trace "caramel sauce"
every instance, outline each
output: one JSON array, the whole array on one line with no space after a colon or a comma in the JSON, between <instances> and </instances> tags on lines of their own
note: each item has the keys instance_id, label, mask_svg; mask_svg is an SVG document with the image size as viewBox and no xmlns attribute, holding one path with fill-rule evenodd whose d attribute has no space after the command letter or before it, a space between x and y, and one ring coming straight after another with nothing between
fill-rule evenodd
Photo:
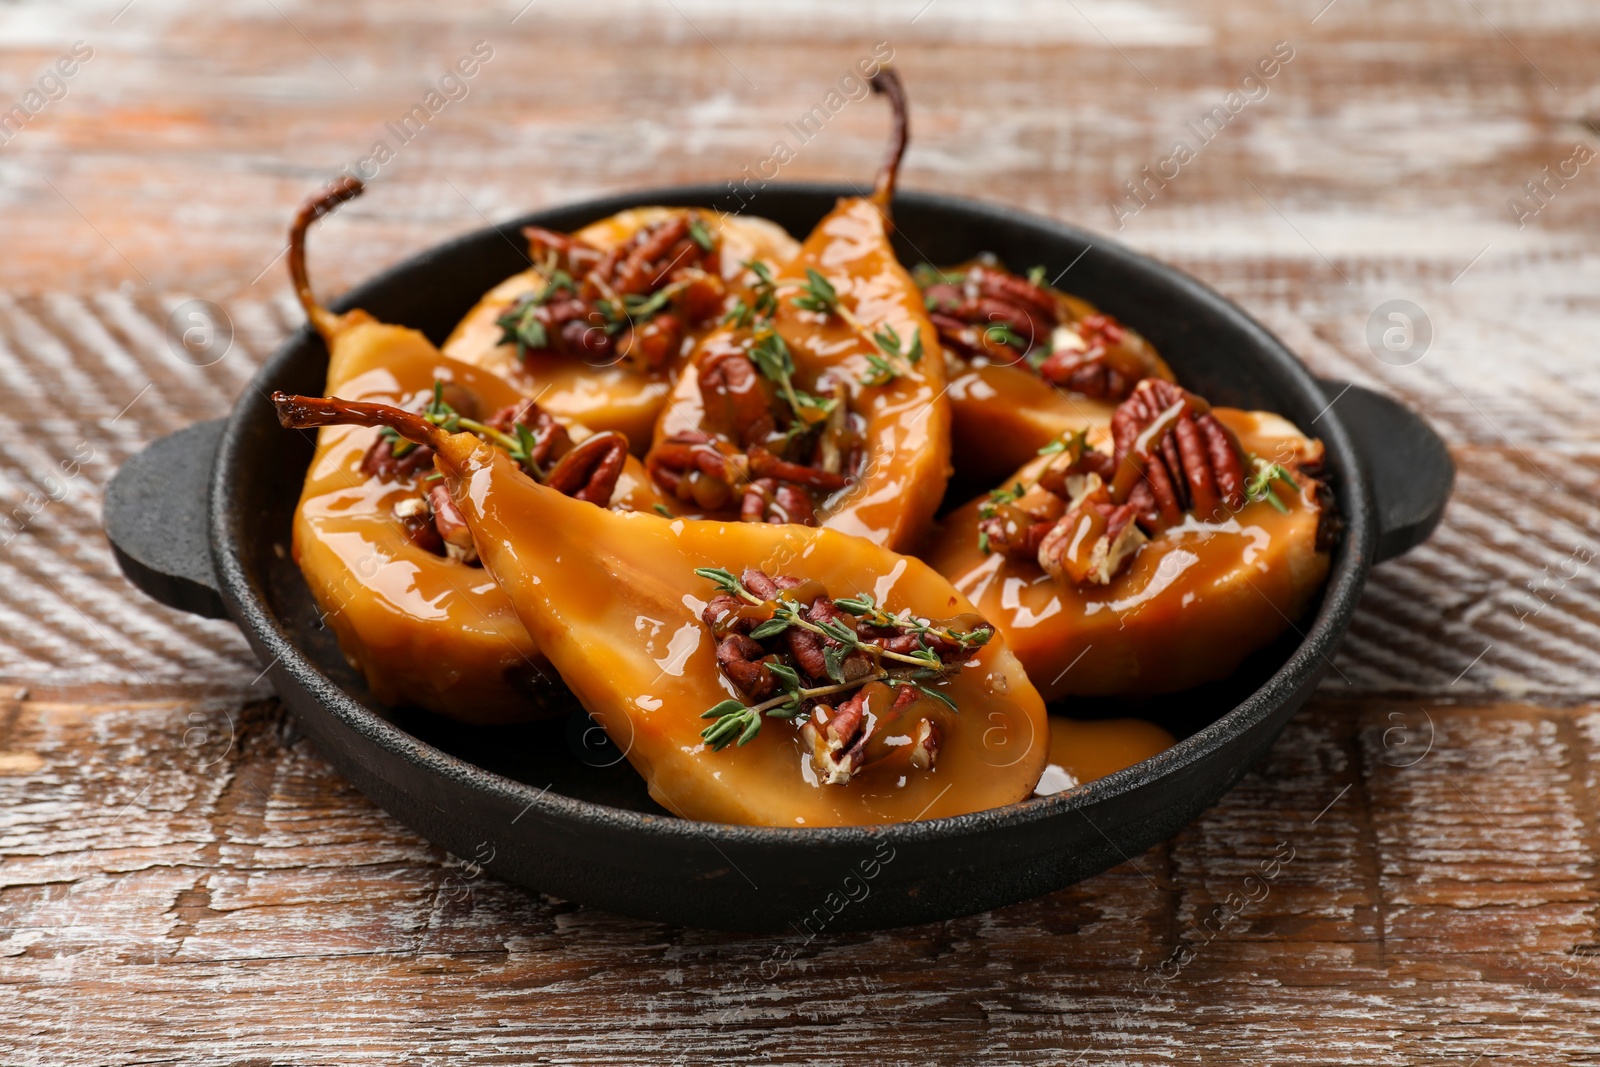
<instances>
[{"instance_id":1,"label":"caramel sauce","mask_svg":"<svg viewBox=\"0 0 1600 1067\"><path fill-rule=\"evenodd\" d=\"M1097 540L1104 535L1108 525L1108 519L1096 509L1084 508L1078 512L1074 526L1063 557L1063 569L1080 583L1089 572L1094 547Z\"/></svg>"},{"instance_id":2,"label":"caramel sauce","mask_svg":"<svg viewBox=\"0 0 1600 1067\"><path fill-rule=\"evenodd\" d=\"M836 598L866 591L890 612L906 609L923 618L970 613L974 608L926 564L830 529L661 518L646 512L617 513L582 504L534 484L506 458L471 438L459 434L441 443L442 464L484 557L530 632L576 695L650 785L651 795L672 812L694 819L782 826L819 826L897 822L983 810L1025 798L1044 768L1049 736L1043 704L1002 637L977 650L961 671L940 687L962 710L941 720L942 743L933 768L896 775L863 774L843 785L816 785L798 723L768 719L750 744L713 753L701 742L702 712L734 694L716 664L714 639L699 616L715 588L692 573L696 567L723 567L737 573L748 567L812 578Z\"/></svg>"},{"instance_id":3,"label":"caramel sauce","mask_svg":"<svg viewBox=\"0 0 1600 1067\"><path fill-rule=\"evenodd\" d=\"M672 377L686 359L696 334L686 341L684 354L658 374L644 375L623 364L595 365L576 357L549 352L529 352L520 360L513 344L500 344L503 331L496 321L524 294L541 289L545 280L532 268L510 277L489 291L454 329L442 348L445 354L464 363L483 368L510 381L557 418L578 422L596 431L615 430L627 435L636 453L643 453L655 422L670 394ZM732 289L743 272L742 262L755 257L775 266L789 261L799 246L781 227L762 219L731 215L720 222L721 261L724 278ZM619 246L641 229L666 219L673 209L654 207L627 210L577 231L574 235L604 251Z\"/></svg>"},{"instance_id":4,"label":"caramel sauce","mask_svg":"<svg viewBox=\"0 0 1600 1067\"><path fill-rule=\"evenodd\" d=\"M1080 721L1057 715L1050 715L1050 745L1047 767L1036 790L1037 794L1048 795L1099 779L1143 761L1171 747L1176 741L1167 730L1153 723L1135 719L1119 719Z\"/></svg>"},{"instance_id":5,"label":"caramel sauce","mask_svg":"<svg viewBox=\"0 0 1600 1067\"><path fill-rule=\"evenodd\" d=\"M865 199L846 199L820 223L791 262L775 274L779 289L779 310L774 323L793 355L796 385L810 392L823 392L817 383L826 376L846 388L849 408L866 419L863 435L869 450L864 470L854 483L818 502L817 523L902 551L913 551L923 540L943 494L950 463L950 414L938 337L926 315L920 291L897 260L888 241L881 212ZM682 431L702 429L704 406L692 366L679 377L654 433L657 442ZM880 387L860 384L872 371L867 354L881 354L870 337L885 326L894 328L905 351L920 334L925 354L915 366L896 359L900 375ZM858 331L837 315L827 316L795 308L790 302L809 267L825 275L862 328ZM705 337L694 357L696 362L737 343L734 332L720 328Z\"/></svg>"},{"instance_id":6,"label":"caramel sauce","mask_svg":"<svg viewBox=\"0 0 1600 1067\"><path fill-rule=\"evenodd\" d=\"M1053 388L1024 364L996 364L978 360L966 362L953 358L946 359L951 377L948 398L951 404L953 454L959 458L961 473L980 483L996 483L1037 455L1038 450L1065 433L1087 430L1107 434L1116 405Z\"/></svg>"},{"instance_id":7,"label":"caramel sauce","mask_svg":"<svg viewBox=\"0 0 1600 1067\"><path fill-rule=\"evenodd\" d=\"M485 570L438 556L414 544L393 511L396 504L423 491L417 479L383 481L363 475L360 465L378 430L334 425L321 430L294 520L293 554L348 659L361 672L374 696L385 704L418 706L472 722L501 722L529 718L541 710L530 698L530 678L555 675L518 619L508 598ZM362 313L352 313L334 343L327 383L328 395L420 408L437 380L472 394L484 416L522 399L518 391L498 377L445 358L417 331L376 323ZM660 499L636 460L630 459L613 497L616 506L647 508Z\"/></svg>"},{"instance_id":8,"label":"caramel sauce","mask_svg":"<svg viewBox=\"0 0 1600 1067\"><path fill-rule=\"evenodd\" d=\"M1315 548L1320 513L1311 479L1297 474L1303 493L1279 484L1276 490L1288 513L1279 513L1267 500L1252 502L1224 521L1202 522L1193 517L1156 535L1108 586L1059 585L1031 561L983 553L978 545L979 510L988 499L981 497L948 514L924 558L958 588L1005 636L1048 702L1068 696L1149 695L1174 692L1228 676L1249 653L1269 643L1305 610L1326 577L1330 560ZM1276 415L1217 408L1215 415L1238 435L1245 450L1267 459L1320 455L1320 447ZM1054 496L1033 483L1050 458L1040 456L1005 481L1031 487L1017 505L1033 511L1051 507Z\"/></svg>"}]
</instances>

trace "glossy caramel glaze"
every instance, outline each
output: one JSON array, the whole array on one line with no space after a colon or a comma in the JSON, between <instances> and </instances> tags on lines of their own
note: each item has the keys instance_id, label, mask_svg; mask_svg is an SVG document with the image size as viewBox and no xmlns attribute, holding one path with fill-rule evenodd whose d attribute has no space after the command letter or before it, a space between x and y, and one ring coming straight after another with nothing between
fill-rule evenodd
<instances>
[{"instance_id":1,"label":"glossy caramel glaze","mask_svg":"<svg viewBox=\"0 0 1600 1067\"><path fill-rule=\"evenodd\" d=\"M1286 513L1259 499L1221 522L1203 522L1193 517L1156 535L1109 585L1083 587L1056 583L1032 561L981 552L977 538L982 496L948 515L924 558L978 606L978 610L1001 630L1048 702L1067 696L1141 696L1174 692L1229 676L1248 654L1270 643L1304 612L1326 578L1330 557L1316 546L1322 511L1314 495L1315 482L1303 473L1296 476L1302 491L1278 487ZM1290 465L1320 457L1322 448L1277 415L1217 408L1215 415L1236 433L1245 451ZM1004 482L1029 488L1018 506L1029 509L1049 496L1033 482L1049 459L1037 458Z\"/></svg>"},{"instance_id":2,"label":"glossy caramel glaze","mask_svg":"<svg viewBox=\"0 0 1600 1067\"><path fill-rule=\"evenodd\" d=\"M853 483L818 504L818 524L905 552L914 551L923 541L950 474L950 412L941 349L916 286L896 258L889 243L883 213L868 199L844 199L814 230L788 265L776 273L779 301L774 325L792 352L798 387L815 392L823 376L845 386L847 407L864 418L867 453L863 468ZM655 440L701 427L703 408L697 376L690 370L680 375L656 429ZM861 384L873 372L867 354L882 354L871 338L886 326L893 328L907 350L914 336L921 336L924 355L915 365L897 359L900 375L879 386ZM840 303L856 321L796 308L791 299L805 281L808 267L822 274L838 293ZM737 342L738 335L726 328L709 333L694 356L697 361Z\"/></svg>"},{"instance_id":3,"label":"glossy caramel glaze","mask_svg":"<svg viewBox=\"0 0 1600 1067\"><path fill-rule=\"evenodd\" d=\"M500 343L504 332L496 322L520 297L541 287L545 280L532 268L510 277L488 292L454 329L442 348L446 355L503 377L559 419L580 423L595 431L614 430L627 435L636 453L645 451L655 422L670 392L672 378L699 335L691 332L683 355L662 373L647 375L619 362L599 367L572 356L547 352L530 352L519 360L514 345ZM799 244L778 225L759 218L727 215L711 228L720 241L723 275L733 292L743 271L742 262L754 258L776 266L793 258ZM578 230L574 236L602 250L614 249L645 227L661 222L679 209L648 207L627 210Z\"/></svg>"},{"instance_id":4,"label":"glossy caramel glaze","mask_svg":"<svg viewBox=\"0 0 1600 1067\"><path fill-rule=\"evenodd\" d=\"M643 512L619 513L582 505L534 483L501 454L467 435L438 435L436 460L474 532L487 568L504 587L529 630L576 695L648 782L652 795L666 808L686 818L779 826L817 826L886 823L972 812L1021 800L1031 792L1044 766L1049 737L1043 703L999 634L975 653L964 670L938 686L962 709L943 720L944 739L935 766L896 777L863 772L843 785L817 785L797 724L768 718L751 743L714 752L701 742L702 712L735 694L717 667L713 640L700 615L715 588L693 573L697 567L756 568L818 580L835 597L868 591L885 607L937 618L969 612L971 605L928 566L861 539L809 527L667 519Z\"/></svg>"},{"instance_id":5,"label":"glossy caramel glaze","mask_svg":"<svg viewBox=\"0 0 1600 1067\"><path fill-rule=\"evenodd\" d=\"M1156 724L1136 719L1076 720L1060 715L1049 715L1050 746L1047 766L1036 789L1036 794L1045 795L1070 789L1130 767L1171 747L1176 741L1168 731Z\"/></svg>"},{"instance_id":6,"label":"glossy caramel glaze","mask_svg":"<svg viewBox=\"0 0 1600 1067\"><path fill-rule=\"evenodd\" d=\"M948 396L951 404L953 455L959 458L960 476L978 484L994 484L1035 456L1039 449L1064 434L1082 429L1107 430L1116 405L1061 389L1043 380L1023 363L999 365L980 358L969 361L948 358L951 378Z\"/></svg>"},{"instance_id":7,"label":"glossy caramel glaze","mask_svg":"<svg viewBox=\"0 0 1600 1067\"><path fill-rule=\"evenodd\" d=\"M571 707L556 675L518 619L507 597L486 571L427 551L413 542L393 510L403 499L420 497L421 488L414 478L381 481L361 472L362 459L378 431L351 425L322 428L294 521L293 553L345 655L361 673L376 699L386 704L417 706L463 720L484 723L513 721ZM420 409L438 380L465 388L486 414L521 400L519 392L495 376L446 358L417 331L375 322L360 311L339 318L334 336L327 386L329 395ZM649 508L660 499L631 456L613 495L613 506ZM575 440L588 433L574 427Z\"/></svg>"}]
</instances>

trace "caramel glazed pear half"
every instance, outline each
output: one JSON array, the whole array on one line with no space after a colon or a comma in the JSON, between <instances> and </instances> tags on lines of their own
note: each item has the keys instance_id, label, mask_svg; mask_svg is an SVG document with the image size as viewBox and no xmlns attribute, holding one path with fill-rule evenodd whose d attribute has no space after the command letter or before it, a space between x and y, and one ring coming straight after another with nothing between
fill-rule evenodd
<instances>
[{"instance_id":1,"label":"caramel glazed pear half","mask_svg":"<svg viewBox=\"0 0 1600 1067\"><path fill-rule=\"evenodd\" d=\"M556 417L623 434L642 452L683 364L699 339L721 319L730 301L750 299L748 264L785 265L799 247L784 229L767 220L688 208L640 207L598 221L570 235L530 226L524 230L533 266L495 286L455 328L442 347L446 355L504 378Z\"/></svg>"},{"instance_id":2,"label":"caramel glazed pear half","mask_svg":"<svg viewBox=\"0 0 1600 1067\"><path fill-rule=\"evenodd\" d=\"M925 558L997 624L1048 701L1072 695L1142 697L1175 692L1228 676L1253 652L1271 643L1305 611L1328 575L1330 548L1339 527L1332 496L1320 478L1324 447L1275 414L1216 408L1170 381L1147 377L1117 406L1108 431L1082 430L1060 436L996 489L947 515Z\"/></svg>"},{"instance_id":3,"label":"caramel glazed pear half","mask_svg":"<svg viewBox=\"0 0 1600 1067\"><path fill-rule=\"evenodd\" d=\"M456 718L481 723L513 721L570 710L570 699L498 584L480 566L473 538L446 486L434 470L432 452L385 429L333 425L321 430L294 519L293 555L346 657L360 671L374 696L385 704L417 706ZM432 424L477 435L550 489L591 505L647 510L664 504L621 435L562 422L497 376L443 356L419 331L379 322L361 309L334 315L315 301L305 269L305 235L310 222L362 192L361 182L345 178L303 206L291 227L289 260L292 280L308 318L324 339L330 355L326 391L351 398L409 407Z\"/></svg>"},{"instance_id":4,"label":"caramel glazed pear half","mask_svg":"<svg viewBox=\"0 0 1600 1067\"><path fill-rule=\"evenodd\" d=\"M1047 766L1049 735L1043 702L1002 636L944 579L925 564L860 537L816 527L676 518L604 509L541 484L508 450L432 417L391 406L275 395L281 421L291 428L353 423L386 428L431 453L434 467L473 536L485 569L494 576L534 640L586 709L626 754L660 804L685 818L778 826L830 826L900 822L974 812L1019 801L1030 794Z\"/></svg>"},{"instance_id":5,"label":"caramel glazed pear half","mask_svg":"<svg viewBox=\"0 0 1600 1067\"><path fill-rule=\"evenodd\" d=\"M889 98L894 120L889 152L870 197L844 198L817 226L785 266L749 261L741 281L745 292L696 348L660 418L646 463L652 478L692 515L747 521L825 526L907 553L922 544L950 474L950 410L944 360L920 290L898 261L890 244L890 205L909 130L906 96L896 73L886 68L869 80L873 90Z\"/></svg>"}]
</instances>

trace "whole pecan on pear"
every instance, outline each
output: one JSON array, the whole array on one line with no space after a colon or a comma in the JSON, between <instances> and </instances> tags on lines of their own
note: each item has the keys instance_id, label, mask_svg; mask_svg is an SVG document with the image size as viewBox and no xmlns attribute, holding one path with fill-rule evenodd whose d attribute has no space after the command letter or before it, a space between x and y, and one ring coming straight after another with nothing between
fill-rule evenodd
<instances>
[{"instance_id":1,"label":"whole pecan on pear","mask_svg":"<svg viewBox=\"0 0 1600 1067\"><path fill-rule=\"evenodd\" d=\"M924 294L931 320L940 333L942 343L966 358L983 356L1009 362L1047 344L1060 318L1056 299L1048 290L1006 270L991 266L975 266L958 282L937 282L927 287Z\"/></svg>"},{"instance_id":2,"label":"whole pecan on pear","mask_svg":"<svg viewBox=\"0 0 1600 1067\"><path fill-rule=\"evenodd\" d=\"M780 429L778 422L782 412L771 383L761 373L745 351L736 347L716 350L701 358L696 372L704 413L702 422L705 427L730 439L745 449L768 438Z\"/></svg>"},{"instance_id":3,"label":"whole pecan on pear","mask_svg":"<svg viewBox=\"0 0 1600 1067\"><path fill-rule=\"evenodd\" d=\"M628 440L623 434L614 431L594 434L570 449L544 474L544 484L568 496L605 507L609 504L628 454Z\"/></svg>"},{"instance_id":4,"label":"whole pecan on pear","mask_svg":"<svg viewBox=\"0 0 1600 1067\"><path fill-rule=\"evenodd\" d=\"M1126 502L1133 505L1141 523L1150 533L1182 521L1186 510L1206 519L1219 517L1224 508L1234 512L1245 504L1247 480L1243 451L1232 433L1213 415L1205 401L1177 385L1160 379L1148 378L1139 382L1130 396L1114 412L1111 428L1119 466L1127 459L1142 475L1134 485L1115 488L1126 493ZM1119 469L1118 478L1128 477Z\"/></svg>"},{"instance_id":5,"label":"whole pecan on pear","mask_svg":"<svg viewBox=\"0 0 1600 1067\"><path fill-rule=\"evenodd\" d=\"M645 458L646 469L653 480L680 500L691 501L698 507L707 511L718 511L728 507L733 497L735 483L743 480L735 461L716 438L700 430L685 430L671 435L656 443Z\"/></svg>"}]
</instances>

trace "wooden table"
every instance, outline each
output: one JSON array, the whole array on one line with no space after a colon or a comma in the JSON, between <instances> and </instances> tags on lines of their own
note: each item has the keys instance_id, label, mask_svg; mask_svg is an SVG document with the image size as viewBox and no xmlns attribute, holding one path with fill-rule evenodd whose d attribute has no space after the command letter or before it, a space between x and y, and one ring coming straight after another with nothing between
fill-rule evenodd
<instances>
[{"instance_id":1,"label":"wooden table","mask_svg":"<svg viewBox=\"0 0 1600 1067\"><path fill-rule=\"evenodd\" d=\"M726 7L711 0L416 4L120 0L64 8L42 2L0 5L1 105L25 105L0 138L5 254L0 260L0 496L10 517L0 540L0 1063L889 1063L1595 1063L1599 1049L1600 601L1596 554L1600 164L1574 162L1600 145L1600 8L1497 0L1383 5L1351 0L1024 3ZM370 192L314 236L313 271L331 293L434 241L534 207L641 185L734 177L756 165L878 40L891 43L915 103L906 185L989 198L1091 226L1191 271L1250 309L1321 372L1388 390L1425 413L1449 441L1460 469L1456 500L1431 544L1378 570L1327 686L1240 787L1176 838L1100 878L993 914L898 932L818 938L777 969L774 940L650 926L500 885L397 825L337 777L283 716L236 631L157 608L123 582L98 531L101 489L123 458L168 430L223 413L257 363L298 319L278 256L292 206L329 175L391 145ZM850 103L782 169L781 178L868 178L886 128L879 106ZM204 367L174 356L168 313L191 298L218 304L234 331L226 356ZM1370 346L1369 319L1389 300L1411 300L1432 325L1426 354ZM493 54L407 144L391 130L481 40ZM1195 154L1143 203L1109 204L1183 139ZM1266 898L1239 903L1247 872L1280 862ZM1294 54L1265 82L1243 80L1283 40ZM1230 120L1203 142L1189 128L1219 105ZM65 55L72 77L40 80Z\"/></svg>"}]
</instances>

